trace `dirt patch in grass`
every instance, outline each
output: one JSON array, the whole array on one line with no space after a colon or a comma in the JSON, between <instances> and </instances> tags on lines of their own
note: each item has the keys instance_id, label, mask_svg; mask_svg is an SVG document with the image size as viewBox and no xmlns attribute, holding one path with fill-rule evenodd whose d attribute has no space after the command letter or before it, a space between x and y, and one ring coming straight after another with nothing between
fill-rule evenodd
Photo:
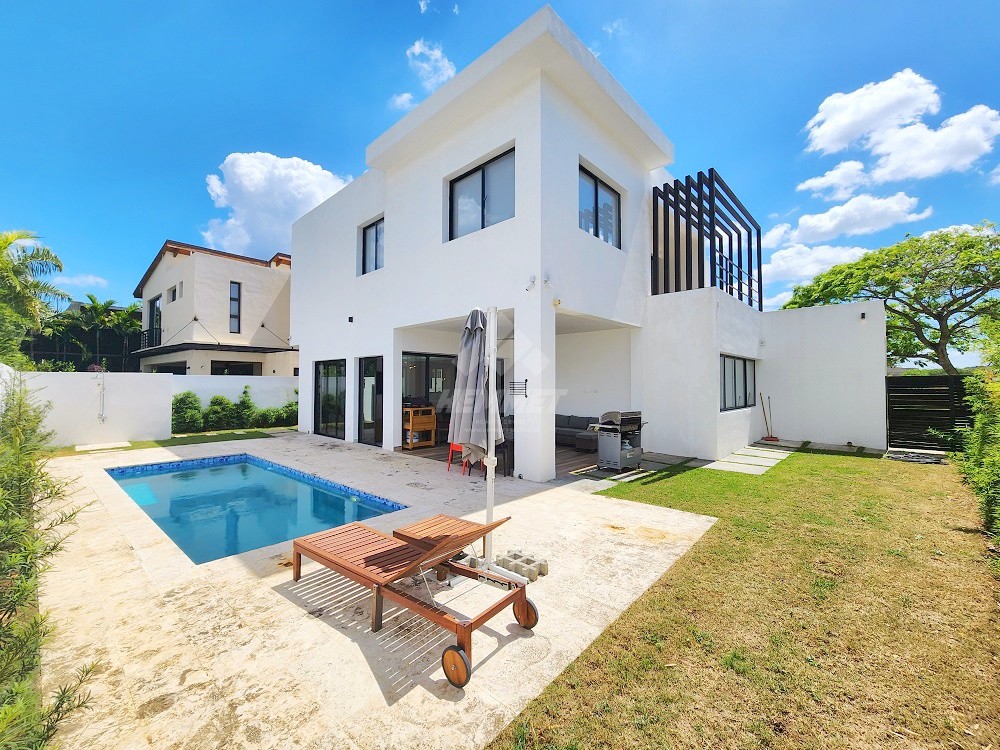
<instances>
[{"instance_id":1,"label":"dirt patch in grass","mask_svg":"<svg viewBox=\"0 0 1000 750\"><path fill-rule=\"evenodd\" d=\"M720 517L708 534L572 664L489 746L494 750L562 750L592 748L786 748L925 747L1000 748L1000 666L998 584L985 562L986 540L977 531L976 503L950 466L913 465L855 456L797 453L760 477L705 470L657 476L613 488L606 494Z\"/></svg>"}]
</instances>

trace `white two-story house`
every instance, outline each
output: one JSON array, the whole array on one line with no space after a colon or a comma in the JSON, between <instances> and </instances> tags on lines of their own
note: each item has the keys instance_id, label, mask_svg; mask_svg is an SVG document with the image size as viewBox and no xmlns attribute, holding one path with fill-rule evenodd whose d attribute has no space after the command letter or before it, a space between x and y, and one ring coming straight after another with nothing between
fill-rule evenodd
<instances>
[{"instance_id":1,"label":"white two-story house","mask_svg":"<svg viewBox=\"0 0 1000 750\"><path fill-rule=\"evenodd\" d=\"M291 257L281 252L265 261L170 240L166 240L133 292L142 302L142 330L136 351L142 371L198 375L295 375L298 370L298 353L289 342L289 312Z\"/></svg>"},{"instance_id":2,"label":"white two-story house","mask_svg":"<svg viewBox=\"0 0 1000 750\"><path fill-rule=\"evenodd\" d=\"M548 6L497 43L367 147L367 172L293 224L292 339L301 352L300 430L391 448L402 445L402 405L430 403L447 414L460 331L471 308L499 307L503 410L514 419L515 473L533 481L555 477L556 425L570 415L596 417L610 410L642 410L644 450L713 459L721 457L765 435L760 399L770 399L777 434L788 439L885 447L885 330L883 306L875 303L762 313L760 228L714 169L680 181L665 172L675 153L671 141Z\"/></svg>"}]
</instances>

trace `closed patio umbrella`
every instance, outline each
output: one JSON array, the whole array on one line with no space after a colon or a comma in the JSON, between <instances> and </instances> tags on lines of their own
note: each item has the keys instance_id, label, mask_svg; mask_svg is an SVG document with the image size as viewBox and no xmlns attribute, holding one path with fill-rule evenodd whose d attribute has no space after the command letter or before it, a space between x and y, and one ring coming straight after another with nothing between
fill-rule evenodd
<instances>
[{"instance_id":1,"label":"closed patio umbrella","mask_svg":"<svg viewBox=\"0 0 1000 750\"><path fill-rule=\"evenodd\" d=\"M495 446L504 440L497 399L495 383L497 337L496 330L497 310L491 307L488 312L475 308L468 316L461 336L457 361L457 373L449 427L449 443L462 445L462 458L471 462L483 461L486 468L486 523L492 522L495 493ZM488 565L492 553L491 536L487 535L484 553Z\"/></svg>"}]
</instances>

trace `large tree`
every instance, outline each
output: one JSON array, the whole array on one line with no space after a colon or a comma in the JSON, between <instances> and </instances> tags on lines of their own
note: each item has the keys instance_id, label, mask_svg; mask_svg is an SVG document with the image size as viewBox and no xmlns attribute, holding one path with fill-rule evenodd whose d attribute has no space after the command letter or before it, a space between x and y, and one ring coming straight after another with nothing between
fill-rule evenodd
<instances>
[{"instance_id":1,"label":"large tree","mask_svg":"<svg viewBox=\"0 0 1000 750\"><path fill-rule=\"evenodd\" d=\"M76 316L76 322L83 330L95 332L96 348L95 356L97 364L101 366L101 332L107 330L111 330L113 325L116 300L100 301L94 294L87 294L88 303L82 304Z\"/></svg>"},{"instance_id":2,"label":"large tree","mask_svg":"<svg viewBox=\"0 0 1000 750\"><path fill-rule=\"evenodd\" d=\"M818 275L808 284L796 287L792 298L784 307L793 308L862 300L885 300L887 312L888 353L890 365L913 359L923 366L934 363L951 375L959 372L950 357L950 351L966 352L975 345L980 319L1000 313L1000 237L995 224L984 222L968 231L945 230L918 237L910 236L898 244L867 253L857 260L836 266Z\"/></svg>"}]
</instances>

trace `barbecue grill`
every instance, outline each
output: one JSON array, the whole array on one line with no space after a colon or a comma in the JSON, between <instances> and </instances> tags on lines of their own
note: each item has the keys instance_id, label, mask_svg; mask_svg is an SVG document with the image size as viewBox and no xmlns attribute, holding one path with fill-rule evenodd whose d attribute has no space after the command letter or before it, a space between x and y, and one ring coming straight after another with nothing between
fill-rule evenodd
<instances>
[{"instance_id":1,"label":"barbecue grill","mask_svg":"<svg viewBox=\"0 0 1000 750\"><path fill-rule=\"evenodd\" d=\"M598 468L620 470L638 468L642 457L642 449L640 443L642 423L640 411L612 411L603 413L598 424L590 425L590 429L598 432Z\"/></svg>"}]
</instances>

